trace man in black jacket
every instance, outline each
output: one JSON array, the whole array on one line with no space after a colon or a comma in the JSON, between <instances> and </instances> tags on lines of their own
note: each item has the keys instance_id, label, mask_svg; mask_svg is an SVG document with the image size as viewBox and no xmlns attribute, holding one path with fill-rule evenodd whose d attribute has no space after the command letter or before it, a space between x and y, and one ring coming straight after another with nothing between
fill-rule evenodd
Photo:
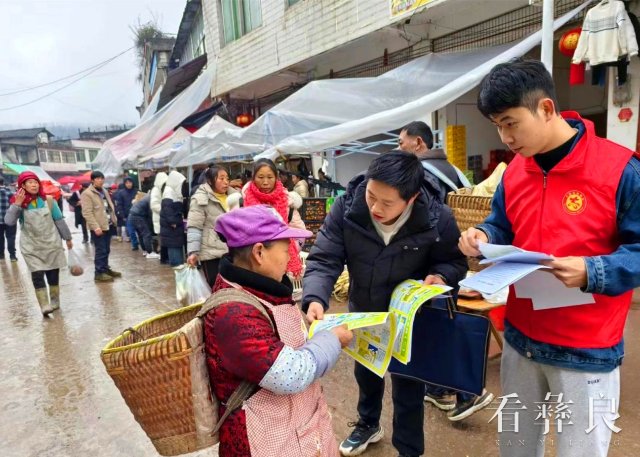
<instances>
[{"instance_id":1,"label":"man in black jacket","mask_svg":"<svg viewBox=\"0 0 640 457\"><path fill-rule=\"evenodd\" d=\"M399 148L404 151L417 155L425 169L425 176L430 176L437 179L439 186L439 193L441 201L445 202L448 193L463 187L470 187L471 185L462 172L449 162L446 155L442 149L433 149L433 134L429 126L425 123L421 121L413 121L402 128L398 141Z\"/></svg>"},{"instance_id":2,"label":"man in black jacket","mask_svg":"<svg viewBox=\"0 0 640 457\"><path fill-rule=\"evenodd\" d=\"M380 156L372 162L366 174L357 176L349 185L346 194L337 199L318 234L316 242L307 260L303 291L303 309L309 320L322 319L327 308L334 284L346 264L350 273L349 311L357 312L387 311L393 289L406 279L422 279L427 284L446 284L454 286L464 277L467 267L466 260L457 247L459 231L450 210L424 188L424 174L419 159L411 153L395 151ZM418 456L424 452L423 418L424 414L424 383L392 375L394 414L393 444L401 455ZM368 444L381 440L383 432L379 424L384 390L384 380L356 362L355 377L359 387L358 422L350 436L340 444L340 452L346 456L362 454Z\"/></svg>"}]
</instances>

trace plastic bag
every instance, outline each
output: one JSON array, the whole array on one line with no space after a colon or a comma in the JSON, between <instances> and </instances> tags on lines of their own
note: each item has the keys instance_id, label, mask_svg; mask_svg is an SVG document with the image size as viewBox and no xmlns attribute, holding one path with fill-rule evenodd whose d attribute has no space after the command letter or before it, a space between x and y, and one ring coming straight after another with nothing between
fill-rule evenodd
<instances>
[{"instance_id":1,"label":"plastic bag","mask_svg":"<svg viewBox=\"0 0 640 457\"><path fill-rule=\"evenodd\" d=\"M73 250L69 250L68 253L68 264L69 270L72 276L79 276L83 274L84 270L83 263L79 254Z\"/></svg>"},{"instance_id":2,"label":"plastic bag","mask_svg":"<svg viewBox=\"0 0 640 457\"><path fill-rule=\"evenodd\" d=\"M186 306L203 301L211 295L211 290L202 272L196 268L186 264L174 268L176 284L176 298L181 306Z\"/></svg>"}]
</instances>

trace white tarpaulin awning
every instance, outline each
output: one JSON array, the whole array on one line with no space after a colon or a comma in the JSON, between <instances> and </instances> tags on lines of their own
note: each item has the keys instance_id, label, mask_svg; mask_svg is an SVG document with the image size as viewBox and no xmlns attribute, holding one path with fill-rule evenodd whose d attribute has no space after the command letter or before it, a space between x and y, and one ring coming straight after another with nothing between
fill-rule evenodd
<instances>
[{"instance_id":1,"label":"white tarpaulin awning","mask_svg":"<svg viewBox=\"0 0 640 457\"><path fill-rule=\"evenodd\" d=\"M172 101L144 122L122 134L105 142L97 157L93 162L94 168L101 170L106 176L114 176L118 174L124 162L133 161L142 153L179 124L187 117L193 113L210 94L215 70L215 63L211 63L207 69L186 89Z\"/></svg>"},{"instance_id":2,"label":"white tarpaulin awning","mask_svg":"<svg viewBox=\"0 0 640 457\"><path fill-rule=\"evenodd\" d=\"M410 122L447 105L479 84L484 76L496 65L524 55L541 42L542 30L514 44L492 48L487 48L465 53L455 53L439 55L433 54L423 57L426 64L424 68L415 68L410 77L415 79L413 85L418 78L428 78L440 84L439 88L423 91L421 95L413 100L367 115L351 119L343 123L291 136L277 143L255 158L268 157L273 159L281 153L286 155L303 151L317 151L337 146L343 143L398 128ZM557 31L591 2L588 1L554 21L553 28ZM404 67L410 68L411 63L383 75L375 79L386 79L397 71ZM426 62L431 56L432 62Z\"/></svg>"},{"instance_id":3,"label":"white tarpaulin awning","mask_svg":"<svg viewBox=\"0 0 640 457\"><path fill-rule=\"evenodd\" d=\"M180 126L172 135L158 143L138 157L138 164L145 168L157 168L165 166L168 162L169 157L183 145L191 135L190 131Z\"/></svg>"},{"instance_id":4,"label":"white tarpaulin awning","mask_svg":"<svg viewBox=\"0 0 640 457\"><path fill-rule=\"evenodd\" d=\"M183 166L209 162L214 160L218 161L222 161L221 156L211 147L217 136L226 130L232 132L244 130L216 115L211 120L192 135L178 150L173 156L170 161L171 166Z\"/></svg>"},{"instance_id":5,"label":"white tarpaulin awning","mask_svg":"<svg viewBox=\"0 0 640 457\"><path fill-rule=\"evenodd\" d=\"M426 55L375 78L356 78L313 81L265 113L247 128L225 129L202 140L193 140L188 151L185 145L171 160L171 166L183 166L214 161L221 161L254 156L274 158L280 153L289 154L318 151L358 139L399 128L409 122L445 106L476 86L494 65L523 55L541 42L541 31L513 44L470 51ZM587 6L588 2L555 20L553 27L557 30Z\"/></svg>"}]
</instances>

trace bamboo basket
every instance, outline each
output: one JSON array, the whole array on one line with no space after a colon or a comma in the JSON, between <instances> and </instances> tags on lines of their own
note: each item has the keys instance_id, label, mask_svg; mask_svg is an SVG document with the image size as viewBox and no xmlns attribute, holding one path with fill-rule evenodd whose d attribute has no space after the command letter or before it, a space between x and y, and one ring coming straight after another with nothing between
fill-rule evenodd
<instances>
[{"instance_id":1,"label":"bamboo basket","mask_svg":"<svg viewBox=\"0 0 640 457\"><path fill-rule=\"evenodd\" d=\"M211 394L204 350L203 321L196 317L203 304L198 303L154 317L126 330L119 336L107 344L101 353L101 358L108 372L134 416L161 455L172 456L196 451L218 443L218 435L212 436L217 417L217 405Z\"/></svg>"},{"instance_id":2,"label":"bamboo basket","mask_svg":"<svg viewBox=\"0 0 640 457\"><path fill-rule=\"evenodd\" d=\"M462 232L483 222L490 213L492 197L471 195L472 189L468 188L462 188L455 192L450 192L447 197L447 203L451 208L460 232ZM486 266L480 266L476 258L468 258L469 269L473 271L479 271Z\"/></svg>"}]
</instances>

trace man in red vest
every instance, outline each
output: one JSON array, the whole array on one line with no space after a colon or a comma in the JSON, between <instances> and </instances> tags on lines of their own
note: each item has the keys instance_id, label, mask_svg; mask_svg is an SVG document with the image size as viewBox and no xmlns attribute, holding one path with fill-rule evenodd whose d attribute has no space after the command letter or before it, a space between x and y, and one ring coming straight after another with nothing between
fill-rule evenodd
<instances>
[{"instance_id":1,"label":"man in red vest","mask_svg":"<svg viewBox=\"0 0 640 457\"><path fill-rule=\"evenodd\" d=\"M481 83L477 107L497 127L501 140L517 155L506 171L493 199L492 212L484 223L463 233L458 244L464 254L479 256L478 242L509 245L553 255L555 260L543 262L563 285L594 295L592 304L534 309L532 299L518 297L518 287L511 286L505 320L505 345L501 364L502 401L497 414L517 409L516 424L500 423L498 440L502 457L544 455L544 442L550 426L556 428L556 447L558 456L607 456L612 431L619 432L614 422L618 415L620 384L620 366L624 354L623 331L631 300L632 290L640 284L640 162L630 150L595 135L593 123L574 112L559 113L552 77L540 62L517 60L493 68Z\"/></svg>"}]
</instances>

